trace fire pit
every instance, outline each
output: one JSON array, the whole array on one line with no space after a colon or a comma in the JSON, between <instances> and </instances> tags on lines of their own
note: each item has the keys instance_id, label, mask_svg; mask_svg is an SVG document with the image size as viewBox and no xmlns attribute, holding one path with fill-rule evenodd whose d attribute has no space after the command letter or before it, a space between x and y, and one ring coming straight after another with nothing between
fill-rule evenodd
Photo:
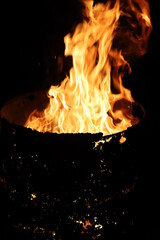
<instances>
[{"instance_id":1,"label":"fire pit","mask_svg":"<svg viewBox=\"0 0 160 240\"><path fill-rule=\"evenodd\" d=\"M139 184L139 165L140 153L142 145L141 133L143 132L143 123L144 112L142 107L135 105L135 112L141 121L136 125L116 134L105 136L101 133L97 134L70 134L42 133L23 127L25 120L29 113L38 101L45 97L45 93L37 92L20 96L6 103L1 110L1 130L0 134L1 142L1 167L1 179L3 179L3 190L6 192L7 208L6 212L7 216L8 235L9 239L45 239L92 239L94 238L105 239L105 237L116 237L120 236L125 237L132 236L134 227L134 216L133 212L134 206L133 200Z\"/></svg>"},{"instance_id":2,"label":"fire pit","mask_svg":"<svg viewBox=\"0 0 160 240\"><path fill-rule=\"evenodd\" d=\"M75 28L74 32L64 37L65 47L65 56L72 56L72 67L62 82L57 85L52 84L49 90L27 93L16 97L3 105L0 112L1 166L0 178L4 199L7 205L4 224L7 228L7 239L40 240L67 240L116 239L135 239L134 232L135 228L134 199L136 202L136 193L140 190L141 181L139 174L142 144L143 125L145 113L143 106L134 100L130 90L123 86L122 78L131 72L130 62L131 56L139 57L145 53L148 38L152 27L149 14L149 6L147 1L118 1L94 4L93 1L84 1L84 21ZM63 67L62 58L60 65Z\"/></svg>"}]
</instances>

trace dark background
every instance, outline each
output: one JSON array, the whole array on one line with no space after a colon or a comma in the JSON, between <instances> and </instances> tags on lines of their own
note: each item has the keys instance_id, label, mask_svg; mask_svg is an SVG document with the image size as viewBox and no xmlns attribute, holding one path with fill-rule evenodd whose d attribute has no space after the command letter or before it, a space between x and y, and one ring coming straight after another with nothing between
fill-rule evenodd
<instances>
[{"instance_id":1,"label":"dark background","mask_svg":"<svg viewBox=\"0 0 160 240\"><path fill-rule=\"evenodd\" d=\"M10 2L6 1L1 6L2 17L1 22L1 76L0 99L1 107L6 101L19 94L41 88L48 88L51 81L56 84L57 71L57 63L54 57L56 55L63 55L63 36L70 32L73 28L81 19L81 5L78 0L40 1L32 1ZM160 42L159 38L160 24L160 5L159 1L150 1L150 5L151 17L153 28L150 39L148 52L140 59L135 62L132 67L132 73L130 86L135 100L139 101L144 106L146 113L144 136L139 136L145 139L144 146L143 171L145 179L145 186L143 190L143 196L140 200L145 207L143 211L145 223L141 222L144 229L144 239L156 239L160 231L159 195L160 190L159 183L160 183L159 162L160 157L159 150L160 139L159 130L159 105L160 57ZM67 69L67 62L63 64Z\"/></svg>"}]
</instances>

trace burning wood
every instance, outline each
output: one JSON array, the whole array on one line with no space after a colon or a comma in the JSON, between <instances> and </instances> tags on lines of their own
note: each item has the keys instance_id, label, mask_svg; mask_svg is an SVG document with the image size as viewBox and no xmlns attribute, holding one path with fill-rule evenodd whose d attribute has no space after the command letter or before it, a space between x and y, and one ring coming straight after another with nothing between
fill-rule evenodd
<instances>
[{"instance_id":1,"label":"burning wood","mask_svg":"<svg viewBox=\"0 0 160 240\"><path fill-rule=\"evenodd\" d=\"M70 70L69 75L64 79L60 85L56 86L51 86L48 92L49 105L42 111L35 110L31 113L25 124L26 127L42 132L71 133L96 133L101 132L105 135L116 133L124 130L138 122L132 114L132 104L134 100L129 89L125 88L123 85L122 79L126 71L130 73L131 69L128 59L134 54L140 56L144 54L146 50L147 41L152 28L149 10L149 3L145 0L134 0L124 1L116 0L113 4L110 0L105 3L98 3L96 4L92 1L84 1L84 21L77 25L73 34L69 34L64 37L65 47L65 56L72 56L73 66Z\"/></svg>"}]
</instances>

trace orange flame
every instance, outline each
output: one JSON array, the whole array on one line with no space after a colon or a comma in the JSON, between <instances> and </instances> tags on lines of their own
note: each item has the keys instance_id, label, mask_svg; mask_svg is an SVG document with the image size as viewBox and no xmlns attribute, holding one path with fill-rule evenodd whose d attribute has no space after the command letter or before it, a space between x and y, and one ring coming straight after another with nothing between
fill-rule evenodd
<instances>
[{"instance_id":1,"label":"orange flame","mask_svg":"<svg viewBox=\"0 0 160 240\"><path fill-rule=\"evenodd\" d=\"M77 25L73 34L69 34L64 37L65 47L65 56L72 55L73 66L70 70L69 76L66 77L59 86L51 86L48 92L49 104L43 112L33 111L24 125L41 132L72 133L97 133L101 132L106 135L125 130L132 125L135 119L132 115L132 110L131 105L134 101L130 91L123 86L122 79L125 71L131 72L130 66L126 59L136 52L139 56L145 53L146 49L146 44L152 27L149 12L149 5L147 1L143 0L118 0L110 2L93 4L93 1L84 1L85 10L84 11L84 18L83 22Z\"/></svg>"}]
</instances>

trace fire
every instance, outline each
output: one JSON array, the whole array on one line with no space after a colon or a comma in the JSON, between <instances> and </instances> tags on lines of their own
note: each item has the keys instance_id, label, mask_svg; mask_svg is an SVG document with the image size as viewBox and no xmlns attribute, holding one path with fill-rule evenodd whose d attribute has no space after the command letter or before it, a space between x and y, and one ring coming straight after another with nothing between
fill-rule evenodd
<instances>
[{"instance_id":1,"label":"fire","mask_svg":"<svg viewBox=\"0 0 160 240\"><path fill-rule=\"evenodd\" d=\"M64 38L66 56L72 56L73 65L69 73L61 83L60 85L55 86L51 86L48 92L49 103L45 109L41 112L35 110L29 117L26 122L25 126L41 132L72 133L97 133L101 132L106 135L122 131L135 124L137 120L132 114L132 104L134 100L129 89L125 88L123 85L122 79L126 71L130 74L131 70L130 63L126 60L135 53L139 56L143 55L146 50L146 44L152 28L149 11L149 3L145 0L122 0L108 1L105 3L98 3L96 4L92 1L84 1L84 20L77 25L73 34L69 33Z\"/></svg>"}]
</instances>

